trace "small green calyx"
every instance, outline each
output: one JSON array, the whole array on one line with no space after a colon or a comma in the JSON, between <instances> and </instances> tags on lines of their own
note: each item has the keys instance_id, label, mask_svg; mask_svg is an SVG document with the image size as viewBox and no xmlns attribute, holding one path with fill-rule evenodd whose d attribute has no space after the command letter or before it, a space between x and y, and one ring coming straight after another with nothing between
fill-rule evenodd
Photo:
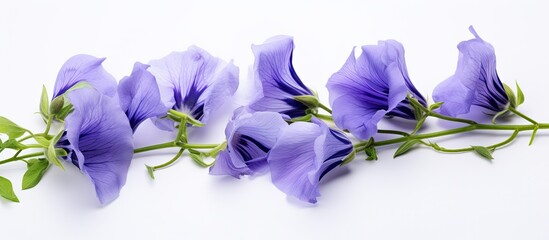
<instances>
[{"instance_id":1,"label":"small green calyx","mask_svg":"<svg viewBox=\"0 0 549 240\"><path fill-rule=\"evenodd\" d=\"M294 99L302 103L306 106L311 109L315 109L321 106L320 102L316 96L308 95L302 95L300 96L294 96Z\"/></svg>"},{"instance_id":2,"label":"small green calyx","mask_svg":"<svg viewBox=\"0 0 549 240\"><path fill-rule=\"evenodd\" d=\"M350 152L352 153L350 153L343 159L341 164L339 165L341 166L345 165L349 163L354 160L356 153L354 150L352 151Z\"/></svg>"},{"instance_id":3,"label":"small green calyx","mask_svg":"<svg viewBox=\"0 0 549 240\"><path fill-rule=\"evenodd\" d=\"M378 160L377 151L374 146L369 146L364 150L367 156L368 157L364 160L370 161L373 161Z\"/></svg>"},{"instance_id":4,"label":"small green calyx","mask_svg":"<svg viewBox=\"0 0 549 240\"><path fill-rule=\"evenodd\" d=\"M515 83L517 92L515 95L515 93L507 84L503 84L504 88L509 100L509 106L512 108L516 108L523 103L524 103L525 99L524 94L521 89L517 82Z\"/></svg>"},{"instance_id":5,"label":"small green calyx","mask_svg":"<svg viewBox=\"0 0 549 240\"><path fill-rule=\"evenodd\" d=\"M64 106L64 97L62 96L55 98L51 103L49 111L51 115L56 115L60 113Z\"/></svg>"},{"instance_id":6,"label":"small green calyx","mask_svg":"<svg viewBox=\"0 0 549 240\"><path fill-rule=\"evenodd\" d=\"M504 89L509 100L510 107L515 108L518 106L517 98L514 92L508 85L504 83L504 85L503 83Z\"/></svg>"}]
</instances>

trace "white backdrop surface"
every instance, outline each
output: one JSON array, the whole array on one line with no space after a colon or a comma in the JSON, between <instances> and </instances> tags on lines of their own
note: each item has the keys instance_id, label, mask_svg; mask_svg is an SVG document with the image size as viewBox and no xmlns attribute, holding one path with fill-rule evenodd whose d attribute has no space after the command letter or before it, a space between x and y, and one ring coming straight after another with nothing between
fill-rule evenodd
<instances>
[{"instance_id":1,"label":"white backdrop surface","mask_svg":"<svg viewBox=\"0 0 549 240\"><path fill-rule=\"evenodd\" d=\"M319 203L315 205L304 204L287 197L270 183L269 175L238 179L208 176L208 171L197 166L186 156L170 168L157 172L154 182L147 176L144 164L158 164L168 160L176 152L169 150L136 156L130 169L126 185L116 201L104 207L99 206L91 183L73 167L67 165L66 171L51 167L38 187L21 192L20 182L26 166L18 163L0 166L0 175L12 179L21 203L12 203L0 198L0 234L2 239L498 239L549 239L549 134L541 131L534 144L528 147L529 134L523 134L511 145L494 153L495 160L489 162L473 154L440 154L424 147L393 160L394 146L379 149L379 161L367 162L360 156L346 167L335 171L321 184ZM428 97L437 83L453 74L457 63L457 43L473 37L466 28L473 24L478 33L495 47L499 74L502 80L510 85L518 80L527 97L521 111L542 122L549 122L549 78L546 73L549 62L549 8L545 1L298 1L284 0L268 2L252 1L2 1L0 7L0 114L23 126L38 131L44 128L37 112L42 83L51 93L58 69L71 56L81 53L107 58L104 67L118 79L130 74L134 61L147 62L195 44L226 60L232 59L240 69L240 88L235 99L214 116L217 120L206 129L195 131L190 138L196 142L218 142L224 139L223 128L232 109L245 103L253 88L250 71L253 60L250 44L259 44L271 36L282 34L295 36L294 67L304 83L318 92L325 104L329 95L324 86L328 78L342 66L353 46L375 44L377 40L396 39L404 45L409 74L416 87ZM495 142L505 138L508 133L492 133L481 135L465 135L443 141L452 147ZM169 134L159 132L148 123L138 129L135 141L138 147L171 139ZM428 131L443 127L439 121L429 121Z\"/></svg>"}]
</instances>

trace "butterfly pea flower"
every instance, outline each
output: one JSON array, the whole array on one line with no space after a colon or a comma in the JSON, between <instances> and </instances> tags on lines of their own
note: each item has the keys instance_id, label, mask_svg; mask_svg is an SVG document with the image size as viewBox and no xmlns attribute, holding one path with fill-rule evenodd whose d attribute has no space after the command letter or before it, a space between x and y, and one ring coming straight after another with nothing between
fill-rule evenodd
<instances>
[{"instance_id":1,"label":"butterfly pea flower","mask_svg":"<svg viewBox=\"0 0 549 240\"><path fill-rule=\"evenodd\" d=\"M96 194L101 204L106 204L117 198L121 189L125 183L129 166L133 155L133 133L127 118L115 99L109 97L92 88L81 88L68 93L68 98L75 110L65 118L65 131L55 146L64 149L67 153L65 160L73 163L83 173L88 176L95 187Z\"/></svg>"},{"instance_id":2,"label":"butterfly pea flower","mask_svg":"<svg viewBox=\"0 0 549 240\"><path fill-rule=\"evenodd\" d=\"M318 188L320 180L330 171L341 164L345 158L351 155L353 151L353 145L344 134L336 130L331 129L323 122L313 117L312 122L297 122L286 127L277 142L271 150L268 156L268 160L273 184L288 195L295 197L303 201L314 203L318 202L316 198L320 195Z\"/></svg>"},{"instance_id":3,"label":"butterfly pea flower","mask_svg":"<svg viewBox=\"0 0 549 240\"><path fill-rule=\"evenodd\" d=\"M114 96L116 93L116 89L117 83L114 77L103 68L102 63L106 58L97 58L93 56L83 54L79 54L72 57L65 62L58 73L54 87L53 99L67 92L71 88L77 84L84 81L92 86L100 92L108 96Z\"/></svg>"},{"instance_id":4,"label":"butterfly pea flower","mask_svg":"<svg viewBox=\"0 0 549 240\"><path fill-rule=\"evenodd\" d=\"M238 79L239 69L231 62L227 63L220 59L212 56L204 50L195 46L191 46L187 51L181 52L173 52L161 59L150 61L150 67L148 70L155 76L159 87L161 100L168 109L173 109L185 113L202 122L207 123L211 113L220 108L222 104L228 100L228 98L234 94L238 86ZM174 129L174 123L168 119L159 118L154 121L159 128L170 131Z\"/></svg>"},{"instance_id":5,"label":"butterfly pea flower","mask_svg":"<svg viewBox=\"0 0 549 240\"><path fill-rule=\"evenodd\" d=\"M330 103L333 109L333 119L339 128L348 130L359 139L370 139L377 131L377 124L384 117L394 116L409 119L415 119L414 109L410 105L406 97L409 94L418 100L422 105L426 105L425 99L416 89L409 78L404 57L404 49L401 43L393 40L379 41L377 45L370 45L362 46L362 54L355 59L354 49L341 69L330 77L327 84Z\"/></svg>"},{"instance_id":6,"label":"butterfly pea flower","mask_svg":"<svg viewBox=\"0 0 549 240\"><path fill-rule=\"evenodd\" d=\"M444 102L439 110L441 114L452 116L469 113L473 105L481 107L495 113L505 110L509 103L509 99L496 71L496 64L495 51L492 45L481 38L471 25L468 29L476 38L458 43L459 55L458 64L455 74L441 83L434 89L433 98L436 102Z\"/></svg>"},{"instance_id":7,"label":"butterfly pea flower","mask_svg":"<svg viewBox=\"0 0 549 240\"><path fill-rule=\"evenodd\" d=\"M121 109L126 113L133 131L145 120L154 117L163 116L167 114L168 109L161 100L159 89L155 78L151 73L147 71L148 65L137 62L134 65L131 75L123 78L118 85L118 93Z\"/></svg>"},{"instance_id":8,"label":"butterfly pea flower","mask_svg":"<svg viewBox=\"0 0 549 240\"><path fill-rule=\"evenodd\" d=\"M261 89L256 97L249 106L250 109L256 111L266 111L277 112L288 116L291 118L305 116L307 111L310 107L302 102L295 99L295 97L307 95L314 96L313 92L303 84L294 69L292 62L293 51L294 47L293 38L288 36L278 36L267 40L264 44L251 46L255 56L254 69L255 79Z\"/></svg>"},{"instance_id":9,"label":"butterfly pea flower","mask_svg":"<svg viewBox=\"0 0 549 240\"><path fill-rule=\"evenodd\" d=\"M287 125L280 114L272 112L259 112L251 113L241 108L235 111L235 116L229 122L226 128L225 132L227 139L227 148L219 153L215 163L210 169L210 174L215 175L227 175L238 178L242 175L250 175L263 172L267 169L267 155L276 142L281 132Z\"/></svg>"}]
</instances>

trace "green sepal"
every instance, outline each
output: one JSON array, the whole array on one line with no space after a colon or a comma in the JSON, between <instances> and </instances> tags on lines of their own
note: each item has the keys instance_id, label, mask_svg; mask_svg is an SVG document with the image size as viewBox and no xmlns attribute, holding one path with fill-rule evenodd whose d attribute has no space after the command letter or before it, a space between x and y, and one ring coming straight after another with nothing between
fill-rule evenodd
<instances>
[{"instance_id":1,"label":"green sepal","mask_svg":"<svg viewBox=\"0 0 549 240\"><path fill-rule=\"evenodd\" d=\"M522 105L520 104L524 103L525 99L524 94L518 84L518 82L514 82L516 83L517 97L517 106Z\"/></svg>"},{"instance_id":2,"label":"green sepal","mask_svg":"<svg viewBox=\"0 0 549 240\"><path fill-rule=\"evenodd\" d=\"M152 166L145 165L147 170L147 172L150 178L154 180L155 179L155 175L154 174L155 168Z\"/></svg>"},{"instance_id":3,"label":"green sepal","mask_svg":"<svg viewBox=\"0 0 549 240\"><path fill-rule=\"evenodd\" d=\"M6 118L0 116L0 133L6 134L10 139L14 139L20 137L26 132L30 132L30 131L26 129L19 126L13 122Z\"/></svg>"},{"instance_id":4,"label":"green sepal","mask_svg":"<svg viewBox=\"0 0 549 240\"><path fill-rule=\"evenodd\" d=\"M412 107L414 111L415 120L416 119L422 119L425 113L425 107L415 98L412 95L408 94L407 97L406 97Z\"/></svg>"},{"instance_id":5,"label":"green sepal","mask_svg":"<svg viewBox=\"0 0 549 240\"><path fill-rule=\"evenodd\" d=\"M63 134L64 132L63 127L61 127L62 130L51 140L48 147L46 151L46 159L51 163L54 165L59 167L64 170L64 167L62 163L59 158L59 156L66 156L66 153L67 154L65 150L59 148L55 148L55 146Z\"/></svg>"},{"instance_id":6,"label":"green sepal","mask_svg":"<svg viewBox=\"0 0 549 240\"><path fill-rule=\"evenodd\" d=\"M213 165L215 161L209 164L204 161L204 157L207 157L208 154L192 149L188 149L189 153L190 151L190 156L192 160L200 166L205 168L209 167Z\"/></svg>"},{"instance_id":7,"label":"green sepal","mask_svg":"<svg viewBox=\"0 0 549 240\"><path fill-rule=\"evenodd\" d=\"M40 105L39 107L41 115L44 121L47 122L48 119L50 115L49 108L49 99L46 87L43 85L40 101Z\"/></svg>"},{"instance_id":8,"label":"green sepal","mask_svg":"<svg viewBox=\"0 0 549 240\"><path fill-rule=\"evenodd\" d=\"M429 111L431 111L435 110L439 108L443 105L444 102L438 102L431 104L429 107Z\"/></svg>"},{"instance_id":9,"label":"green sepal","mask_svg":"<svg viewBox=\"0 0 549 240\"><path fill-rule=\"evenodd\" d=\"M32 188L38 184L47 170L49 168L50 164L46 159L32 159L27 161L27 170L24 175L22 179L22 190L24 190Z\"/></svg>"},{"instance_id":10,"label":"green sepal","mask_svg":"<svg viewBox=\"0 0 549 240\"><path fill-rule=\"evenodd\" d=\"M509 103L511 108L516 108L517 104L517 98L514 92L507 84L503 83L504 89L508 97Z\"/></svg>"},{"instance_id":11,"label":"green sepal","mask_svg":"<svg viewBox=\"0 0 549 240\"><path fill-rule=\"evenodd\" d=\"M341 166L345 165L349 163L354 160L356 154L354 150L354 148L342 161L340 165Z\"/></svg>"},{"instance_id":12,"label":"green sepal","mask_svg":"<svg viewBox=\"0 0 549 240\"><path fill-rule=\"evenodd\" d=\"M8 139L7 141L1 144L0 145L0 149L7 149L20 150L25 149L26 146L23 144L22 144L15 139Z\"/></svg>"},{"instance_id":13,"label":"green sepal","mask_svg":"<svg viewBox=\"0 0 549 240\"><path fill-rule=\"evenodd\" d=\"M294 99L302 103L306 106L311 109L315 109L319 107L320 105L320 103L317 97L312 95L302 95L298 96L294 96Z\"/></svg>"},{"instance_id":14,"label":"green sepal","mask_svg":"<svg viewBox=\"0 0 549 240\"><path fill-rule=\"evenodd\" d=\"M191 124L193 126L197 127L201 127L205 126L205 124L194 118L190 116L187 118L187 122Z\"/></svg>"},{"instance_id":15,"label":"green sepal","mask_svg":"<svg viewBox=\"0 0 549 240\"><path fill-rule=\"evenodd\" d=\"M52 102L49 108L49 113L53 115L55 115L59 114L64 107L65 105L65 99L64 95L56 97Z\"/></svg>"},{"instance_id":16,"label":"green sepal","mask_svg":"<svg viewBox=\"0 0 549 240\"><path fill-rule=\"evenodd\" d=\"M88 82L84 81L80 81L74 85L66 91L61 95L57 97L51 102L49 111L51 115L55 115L55 119L59 120L59 121L63 122L66 117L74 110L73 106L67 98L67 94L75 90L88 87L92 87Z\"/></svg>"},{"instance_id":17,"label":"green sepal","mask_svg":"<svg viewBox=\"0 0 549 240\"><path fill-rule=\"evenodd\" d=\"M224 142L220 144L216 147L210 150L207 154L207 156L215 159L220 151L221 151L225 150L227 146L227 142L225 140Z\"/></svg>"},{"instance_id":18,"label":"green sepal","mask_svg":"<svg viewBox=\"0 0 549 240\"><path fill-rule=\"evenodd\" d=\"M289 122L310 122L312 118L313 115L311 114L307 114L303 116L290 119Z\"/></svg>"},{"instance_id":19,"label":"green sepal","mask_svg":"<svg viewBox=\"0 0 549 240\"><path fill-rule=\"evenodd\" d=\"M60 121L64 121L66 117L74 111L74 106L73 108L72 104L69 104L65 106L61 109L61 111L55 115L55 119L59 120Z\"/></svg>"},{"instance_id":20,"label":"green sepal","mask_svg":"<svg viewBox=\"0 0 549 240\"><path fill-rule=\"evenodd\" d=\"M374 146L370 146L365 149L365 152L368 157L365 160L369 161L378 160L377 151L375 147Z\"/></svg>"},{"instance_id":21,"label":"green sepal","mask_svg":"<svg viewBox=\"0 0 549 240\"><path fill-rule=\"evenodd\" d=\"M491 122L493 123L491 124L496 124L496 120L501 117L507 114L510 111L507 109L505 109L497 113L493 116Z\"/></svg>"},{"instance_id":22,"label":"green sepal","mask_svg":"<svg viewBox=\"0 0 549 240\"><path fill-rule=\"evenodd\" d=\"M187 123L191 124L193 126L197 127L201 127L205 126L205 124L194 118L191 115L184 113L171 109L170 111L169 109L169 113L175 115L180 121L184 121L183 120Z\"/></svg>"},{"instance_id":23,"label":"green sepal","mask_svg":"<svg viewBox=\"0 0 549 240\"><path fill-rule=\"evenodd\" d=\"M487 148L483 146L471 146L471 147L476 153L485 158L489 160L492 160L493 158L490 150Z\"/></svg>"},{"instance_id":24,"label":"green sepal","mask_svg":"<svg viewBox=\"0 0 549 240\"><path fill-rule=\"evenodd\" d=\"M14 191L13 188L11 181L4 177L0 176L0 196L10 201L15 202L19 202L19 200Z\"/></svg>"},{"instance_id":25,"label":"green sepal","mask_svg":"<svg viewBox=\"0 0 549 240\"><path fill-rule=\"evenodd\" d=\"M35 135L34 138L38 144L46 148L49 147L50 141L44 137L43 136L39 136Z\"/></svg>"},{"instance_id":26,"label":"green sepal","mask_svg":"<svg viewBox=\"0 0 549 240\"><path fill-rule=\"evenodd\" d=\"M395 152L393 156L393 158L395 158L406 153L407 152L414 146L421 141L417 139L412 139L405 142L401 145L399 147Z\"/></svg>"}]
</instances>

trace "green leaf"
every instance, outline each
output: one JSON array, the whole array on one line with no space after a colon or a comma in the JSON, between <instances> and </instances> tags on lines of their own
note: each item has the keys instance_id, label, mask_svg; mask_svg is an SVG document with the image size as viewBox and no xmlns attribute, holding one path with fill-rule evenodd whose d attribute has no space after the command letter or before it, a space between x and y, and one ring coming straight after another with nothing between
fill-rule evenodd
<instances>
[{"instance_id":1,"label":"green leaf","mask_svg":"<svg viewBox=\"0 0 549 240\"><path fill-rule=\"evenodd\" d=\"M473 150L481 156L489 160L492 160L493 158L490 150L487 148L483 146L471 146Z\"/></svg>"},{"instance_id":2,"label":"green leaf","mask_svg":"<svg viewBox=\"0 0 549 240\"><path fill-rule=\"evenodd\" d=\"M511 107L515 108L517 105L517 98L514 92L507 84L503 83L504 89L508 97Z\"/></svg>"},{"instance_id":3,"label":"green leaf","mask_svg":"<svg viewBox=\"0 0 549 240\"><path fill-rule=\"evenodd\" d=\"M377 151L375 147L374 146L370 146L365 149L365 152L368 157L365 159L369 161L375 160L378 160Z\"/></svg>"},{"instance_id":4,"label":"green leaf","mask_svg":"<svg viewBox=\"0 0 549 240\"><path fill-rule=\"evenodd\" d=\"M524 102L525 98L523 93L521 89L518 84L518 82L516 82L517 98L517 106L522 104Z\"/></svg>"},{"instance_id":5,"label":"green leaf","mask_svg":"<svg viewBox=\"0 0 549 240\"><path fill-rule=\"evenodd\" d=\"M2 196L4 198L13 202L19 202L19 200L15 194L13 190L13 187L11 181L5 178L0 176L0 196Z\"/></svg>"},{"instance_id":6,"label":"green leaf","mask_svg":"<svg viewBox=\"0 0 549 240\"><path fill-rule=\"evenodd\" d=\"M49 117L49 99L46 87L43 85L40 102L40 112L45 122Z\"/></svg>"},{"instance_id":7,"label":"green leaf","mask_svg":"<svg viewBox=\"0 0 549 240\"><path fill-rule=\"evenodd\" d=\"M51 163L54 165L59 167L64 170L64 167L61 162L58 156L66 155L66 152L62 149L56 149L55 146L58 141L61 137L65 130L61 130L50 142L48 147L46 151L46 159ZM63 129L63 127L60 128Z\"/></svg>"},{"instance_id":8,"label":"green leaf","mask_svg":"<svg viewBox=\"0 0 549 240\"><path fill-rule=\"evenodd\" d=\"M429 110L432 111L437 109L441 107L443 103L444 102L437 102L433 104L432 103L429 107Z\"/></svg>"},{"instance_id":9,"label":"green leaf","mask_svg":"<svg viewBox=\"0 0 549 240\"><path fill-rule=\"evenodd\" d=\"M47 160L43 159L30 159L32 160L28 160L27 169L27 170L24 175L22 181L22 190L30 189L31 188L37 185L40 181L48 168L49 168L50 164Z\"/></svg>"},{"instance_id":10,"label":"green leaf","mask_svg":"<svg viewBox=\"0 0 549 240\"><path fill-rule=\"evenodd\" d=\"M26 132L30 132L28 130L18 126L18 125L14 123L8 119L0 116L0 133L3 133L7 135L11 139L17 138L21 136Z\"/></svg>"},{"instance_id":11,"label":"green leaf","mask_svg":"<svg viewBox=\"0 0 549 240\"><path fill-rule=\"evenodd\" d=\"M155 171L154 167L146 165L144 166L146 166L149 177L154 180L155 179L154 172Z\"/></svg>"},{"instance_id":12,"label":"green leaf","mask_svg":"<svg viewBox=\"0 0 549 240\"><path fill-rule=\"evenodd\" d=\"M354 150L355 149L353 149L350 154L349 154L345 157L340 165L341 166L345 165L349 163L354 160L356 154Z\"/></svg>"},{"instance_id":13,"label":"green leaf","mask_svg":"<svg viewBox=\"0 0 549 240\"><path fill-rule=\"evenodd\" d=\"M399 147L395 152L393 157L395 158L409 151L415 145L421 141L417 139L412 139L405 142L400 146Z\"/></svg>"}]
</instances>

